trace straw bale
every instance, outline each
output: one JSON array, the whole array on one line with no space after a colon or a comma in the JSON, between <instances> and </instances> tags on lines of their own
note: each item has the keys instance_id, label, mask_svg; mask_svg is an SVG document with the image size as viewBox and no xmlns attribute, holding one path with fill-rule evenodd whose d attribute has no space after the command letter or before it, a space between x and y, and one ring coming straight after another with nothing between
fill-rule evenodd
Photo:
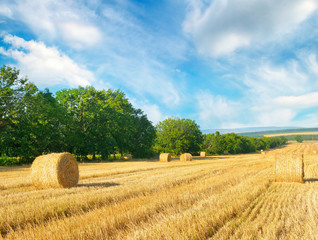
<instances>
[{"instance_id":1,"label":"straw bale","mask_svg":"<svg viewBox=\"0 0 318 240\"><path fill-rule=\"evenodd\" d=\"M303 183L304 171L304 163L303 158L304 158L303 154L297 153L290 153L286 152L284 153L280 153L275 155L275 181L278 182L298 182Z\"/></svg>"},{"instance_id":2,"label":"straw bale","mask_svg":"<svg viewBox=\"0 0 318 240\"><path fill-rule=\"evenodd\" d=\"M181 154L180 159L180 161L192 161L192 155L189 153L183 153L185 154Z\"/></svg>"},{"instance_id":3,"label":"straw bale","mask_svg":"<svg viewBox=\"0 0 318 240\"><path fill-rule=\"evenodd\" d=\"M127 160L132 160L132 155L130 154L126 154L125 156L124 154L124 159Z\"/></svg>"},{"instance_id":4,"label":"straw bale","mask_svg":"<svg viewBox=\"0 0 318 240\"><path fill-rule=\"evenodd\" d=\"M78 182L79 177L79 173L78 166L76 159L70 153L64 152L66 153L54 153L37 157L33 162L31 169L32 171L31 176L33 184L38 188L68 188L76 186Z\"/></svg>"},{"instance_id":5,"label":"straw bale","mask_svg":"<svg viewBox=\"0 0 318 240\"><path fill-rule=\"evenodd\" d=\"M200 152L200 157L206 157L206 152Z\"/></svg>"},{"instance_id":6,"label":"straw bale","mask_svg":"<svg viewBox=\"0 0 318 240\"><path fill-rule=\"evenodd\" d=\"M228 151L224 151L224 154L227 155L230 153Z\"/></svg>"},{"instance_id":7,"label":"straw bale","mask_svg":"<svg viewBox=\"0 0 318 240\"><path fill-rule=\"evenodd\" d=\"M160 162L170 162L171 161L171 157L170 153L161 153L159 157Z\"/></svg>"}]
</instances>

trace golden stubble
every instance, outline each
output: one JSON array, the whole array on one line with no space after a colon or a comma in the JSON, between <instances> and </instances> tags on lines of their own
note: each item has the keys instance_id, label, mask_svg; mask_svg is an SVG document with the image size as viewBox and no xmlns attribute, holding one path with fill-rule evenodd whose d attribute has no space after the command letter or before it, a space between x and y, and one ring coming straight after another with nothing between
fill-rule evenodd
<instances>
[{"instance_id":1,"label":"golden stubble","mask_svg":"<svg viewBox=\"0 0 318 240\"><path fill-rule=\"evenodd\" d=\"M109 163L79 164L81 176L77 187L68 189L50 189L36 190L28 179L30 168L0 168L0 230L3 238L10 239L209 239L297 239L301 238L312 239L318 235L318 213L316 209L318 197L318 159L311 151L318 145L307 144L291 144L282 149L268 151L266 155L262 154L231 155L223 156L207 156L205 160L195 156L191 162L182 162L174 159L170 162L146 161L136 161ZM277 183L273 182L275 176L273 155L281 151L304 153L305 184L293 183ZM20 181L23 176L25 181Z\"/></svg>"}]
</instances>

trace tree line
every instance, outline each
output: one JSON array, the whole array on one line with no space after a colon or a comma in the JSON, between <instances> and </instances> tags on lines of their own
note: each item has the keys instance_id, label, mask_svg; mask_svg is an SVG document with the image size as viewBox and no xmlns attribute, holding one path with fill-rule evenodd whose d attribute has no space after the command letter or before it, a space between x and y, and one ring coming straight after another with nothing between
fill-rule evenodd
<instances>
[{"instance_id":1,"label":"tree line","mask_svg":"<svg viewBox=\"0 0 318 240\"><path fill-rule=\"evenodd\" d=\"M71 152L77 156L100 155L103 159L107 159L111 153L130 153L137 157L143 157L151 155L156 133L155 128L140 109L135 109L122 92L118 90L97 90L93 87L80 87L72 89L64 89L57 92L55 96L47 89L41 91L32 83L28 79L19 77L19 70L4 65L0 70L0 155L5 156L20 156L23 162L31 162L35 156L51 152Z\"/></svg>"},{"instance_id":2,"label":"tree line","mask_svg":"<svg viewBox=\"0 0 318 240\"><path fill-rule=\"evenodd\" d=\"M202 134L197 124L193 120L187 119L169 118L157 124L156 128L157 132L157 136L154 148L157 154L163 152L169 152L176 156L186 152L190 153L194 155L198 155L200 151L205 151L209 154L223 154L225 151L231 154L248 153L277 147L286 143L287 139L284 137L266 137L258 138L241 136L234 133L225 134L221 135L218 131L214 134Z\"/></svg>"},{"instance_id":3,"label":"tree line","mask_svg":"<svg viewBox=\"0 0 318 240\"><path fill-rule=\"evenodd\" d=\"M218 131L214 134L205 134L204 137L203 148L207 153L212 154L221 154L225 152L225 151L232 154L243 153L248 153L257 151L261 150L265 150L283 145L288 141L287 138L281 136L279 137L263 137L259 138L242 136L232 133L225 134L221 135Z\"/></svg>"},{"instance_id":4,"label":"tree line","mask_svg":"<svg viewBox=\"0 0 318 240\"><path fill-rule=\"evenodd\" d=\"M282 137L270 138L260 138L244 137L233 134L202 134L199 126L191 119L168 118L154 126L140 109L134 108L121 90L98 90L93 87L82 87L60 90L53 95L48 89L41 91L26 78L20 78L18 69L3 65L0 70L0 165L8 165L13 158L15 163L17 158L23 163L29 163L38 155L54 152L70 152L80 159L85 159L90 154L94 160L97 155L100 159L107 160L111 155L116 153L121 155L129 153L136 157L150 157L165 152L169 152L176 156L186 152L196 155L202 150L212 154L221 154L227 151L232 154L254 152L258 150L272 148L286 143L287 139Z\"/></svg>"}]
</instances>

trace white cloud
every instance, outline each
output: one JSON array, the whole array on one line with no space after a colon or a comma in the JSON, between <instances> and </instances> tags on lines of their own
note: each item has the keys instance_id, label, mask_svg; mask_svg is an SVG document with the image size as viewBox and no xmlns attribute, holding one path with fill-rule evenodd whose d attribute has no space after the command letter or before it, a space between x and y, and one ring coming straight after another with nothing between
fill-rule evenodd
<instances>
[{"instance_id":1,"label":"white cloud","mask_svg":"<svg viewBox=\"0 0 318 240\"><path fill-rule=\"evenodd\" d=\"M21 21L27 25L37 36L44 40L55 40L64 39L67 44L71 47L79 48L92 46L102 40L102 34L99 28L94 23L94 13L88 9L83 5L78 5L73 1L59 0L61 1L49 0L44 1L32 0L22 0L20 1L9 1L6 5L10 12L13 19Z\"/></svg>"},{"instance_id":2,"label":"white cloud","mask_svg":"<svg viewBox=\"0 0 318 240\"><path fill-rule=\"evenodd\" d=\"M250 116L251 122L257 123L263 126L303 126L299 120L300 116L302 110L313 107L318 106L318 84L316 80L316 76L312 75L317 65L316 57L313 53L308 56L302 56L291 61L275 65L269 62L262 62L256 61L259 65L253 68L253 65L245 69L245 76L240 80L248 88L244 88L245 99L240 99L245 106L245 114ZM305 124L305 119L302 120Z\"/></svg>"},{"instance_id":3,"label":"white cloud","mask_svg":"<svg viewBox=\"0 0 318 240\"><path fill-rule=\"evenodd\" d=\"M1 5L0 6L0 16L3 16L8 18L12 18L12 14L13 16L11 9L5 5L3 4Z\"/></svg>"},{"instance_id":4,"label":"white cloud","mask_svg":"<svg viewBox=\"0 0 318 240\"><path fill-rule=\"evenodd\" d=\"M152 104L147 101L141 101L136 99L132 97L128 97L129 100L135 108L139 108L140 109L146 114L148 119L155 125L159 122L167 118L162 113L158 105L156 104Z\"/></svg>"},{"instance_id":5,"label":"white cloud","mask_svg":"<svg viewBox=\"0 0 318 240\"><path fill-rule=\"evenodd\" d=\"M8 35L4 37L4 42L12 46L8 49L0 48L0 53L16 60L18 67L23 75L28 75L28 76L32 82L41 87L48 87L56 85L67 85L71 87L78 87L79 85L84 86L89 85L95 81L94 75L83 66L80 65L54 47L47 47L43 42L29 41L25 41L24 39L14 36Z\"/></svg>"},{"instance_id":6,"label":"white cloud","mask_svg":"<svg viewBox=\"0 0 318 240\"><path fill-rule=\"evenodd\" d=\"M145 114L147 114L148 119L154 124L157 124L158 122L163 120L164 118L160 110L158 105L154 104L149 104L151 105L146 105L142 106L142 110L143 110Z\"/></svg>"},{"instance_id":7,"label":"white cloud","mask_svg":"<svg viewBox=\"0 0 318 240\"><path fill-rule=\"evenodd\" d=\"M100 41L102 37L100 32L96 27L77 23L75 22L66 22L60 25L60 27L64 37L68 42L72 42L76 48L81 48L84 46L93 46Z\"/></svg>"},{"instance_id":8,"label":"white cloud","mask_svg":"<svg viewBox=\"0 0 318 240\"><path fill-rule=\"evenodd\" d=\"M310 90L310 84L308 77L300 68L298 62L292 61L283 66L274 66L269 63L262 63L254 69L248 70L244 79L243 78L243 83L249 88L249 92L256 95L260 98L261 97L275 97L280 95L289 94L296 94L303 93Z\"/></svg>"},{"instance_id":9,"label":"white cloud","mask_svg":"<svg viewBox=\"0 0 318 240\"><path fill-rule=\"evenodd\" d=\"M77 56L90 60L90 65L98 67L97 76L104 81L112 81L111 85L128 92L133 92L140 97L150 96L169 106L175 106L181 103L182 94L180 90L184 86L176 86L173 76L178 60L184 59L186 45L183 36L178 36L171 34L162 33L162 29L152 29L147 22L141 21L136 15L146 14L143 9L139 9L137 5L126 1L113 1L109 2L101 1L97 3L71 0L49 0L45 1L31 0L25 0L17 1L5 0L13 13L14 20L24 23L37 38L49 45L55 44L63 49L68 45L78 51L67 50ZM102 86L105 84L95 83L94 86Z\"/></svg>"},{"instance_id":10,"label":"white cloud","mask_svg":"<svg viewBox=\"0 0 318 240\"><path fill-rule=\"evenodd\" d=\"M213 128L213 126L217 125L225 127L228 125L234 125L233 121L236 119L239 109L238 110L239 105L223 96L218 96L220 95L215 96L207 92L200 92L196 97L198 105L200 123L203 128Z\"/></svg>"},{"instance_id":11,"label":"white cloud","mask_svg":"<svg viewBox=\"0 0 318 240\"><path fill-rule=\"evenodd\" d=\"M310 71L316 75L318 76L318 63L317 59L316 54L309 54L308 58L307 59L307 65Z\"/></svg>"},{"instance_id":12,"label":"white cloud","mask_svg":"<svg viewBox=\"0 0 318 240\"><path fill-rule=\"evenodd\" d=\"M109 55L108 60L108 64L104 64L101 71L104 72L112 78L119 79L123 85L124 84L126 89L133 92L137 95L141 96L148 95L152 98L154 98L163 103L169 107L173 107L178 105L181 101L182 95L179 90L183 88L180 85L178 90L175 85L167 74L167 68L155 60L147 57L144 58L140 56L138 62L132 60L130 55L129 58L124 58L117 55ZM134 58L137 58L137 52Z\"/></svg>"},{"instance_id":13,"label":"white cloud","mask_svg":"<svg viewBox=\"0 0 318 240\"><path fill-rule=\"evenodd\" d=\"M303 109L304 108L308 108L318 106L318 92L313 92L311 93L298 96L281 96L274 99L274 102L282 106L286 106L294 108L299 108Z\"/></svg>"},{"instance_id":14,"label":"white cloud","mask_svg":"<svg viewBox=\"0 0 318 240\"><path fill-rule=\"evenodd\" d=\"M190 10L183 25L185 31L193 35L194 40L200 53L206 55L217 57L229 54L240 48L249 46L254 44L259 45L264 42L270 41L294 30L298 25L309 17L316 10L318 5L316 0L296 0L286 1L264 0L243 0L239 1L233 0L215 0L206 5L201 1L195 4L191 0L189 6Z\"/></svg>"},{"instance_id":15,"label":"white cloud","mask_svg":"<svg viewBox=\"0 0 318 240\"><path fill-rule=\"evenodd\" d=\"M262 111L257 115L257 119L261 127L262 126L289 126L292 124L292 120L293 120L297 113L293 110L288 108L275 108L275 106L272 110L266 111Z\"/></svg>"}]
</instances>

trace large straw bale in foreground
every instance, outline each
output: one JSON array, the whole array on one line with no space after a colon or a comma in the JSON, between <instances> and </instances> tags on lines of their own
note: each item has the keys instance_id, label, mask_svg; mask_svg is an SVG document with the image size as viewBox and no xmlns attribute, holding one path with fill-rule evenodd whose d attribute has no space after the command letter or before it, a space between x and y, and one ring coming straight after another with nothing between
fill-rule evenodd
<instances>
[{"instance_id":1,"label":"large straw bale in foreground","mask_svg":"<svg viewBox=\"0 0 318 240\"><path fill-rule=\"evenodd\" d=\"M200 152L200 157L206 157L206 152Z\"/></svg>"},{"instance_id":2,"label":"large straw bale in foreground","mask_svg":"<svg viewBox=\"0 0 318 240\"><path fill-rule=\"evenodd\" d=\"M288 153L284 152L286 153L280 153L275 155L275 181L278 182L298 182L302 183L303 181L304 173L304 169L303 154L297 153Z\"/></svg>"},{"instance_id":3,"label":"large straw bale in foreground","mask_svg":"<svg viewBox=\"0 0 318 240\"><path fill-rule=\"evenodd\" d=\"M185 153L180 156L180 161L192 161L192 155L189 153Z\"/></svg>"},{"instance_id":4,"label":"large straw bale in foreground","mask_svg":"<svg viewBox=\"0 0 318 240\"><path fill-rule=\"evenodd\" d=\"M39 188L68 188L76 186L78 182L79 176L79 171L77 162L75 158L69 153L54 153L37 157L34 161L31 168L32 170L31 177L34 185Z\"/></svg>"},{"instance_id":5,"label":"large straw bale in foreground","mask_svg":"<svg viewBox=\"0 0 318 240\"><path fill-rule=\"evenodd\" d=\"M170 153L161 153L159 157L160 162L170 162L171 161L171 157Z\"/></svg>"}]
</instances>

